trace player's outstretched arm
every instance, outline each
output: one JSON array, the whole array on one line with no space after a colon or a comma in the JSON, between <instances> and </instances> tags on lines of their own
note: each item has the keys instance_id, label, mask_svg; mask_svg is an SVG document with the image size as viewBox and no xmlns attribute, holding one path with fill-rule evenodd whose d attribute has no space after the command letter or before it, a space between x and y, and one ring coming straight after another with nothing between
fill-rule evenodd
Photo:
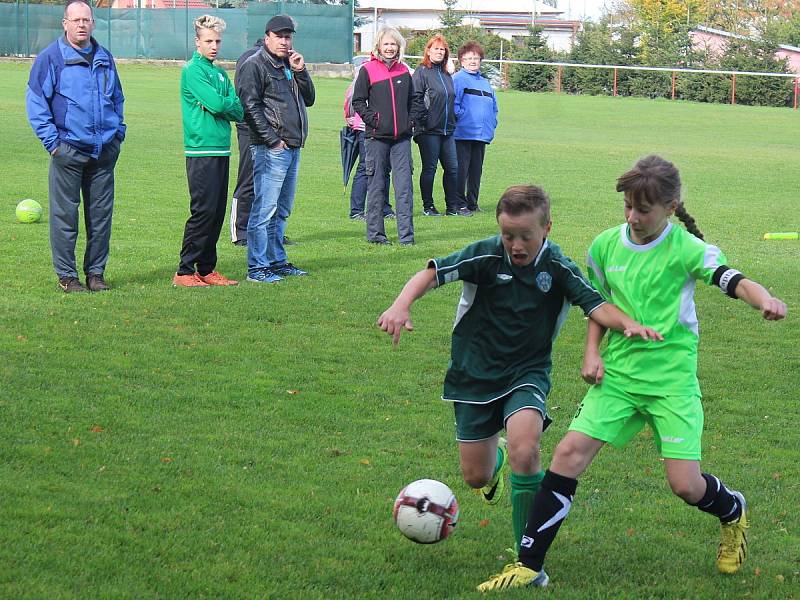
<instances>
[{"instance_id":1,"label":"player's outstretched arm","mask_svg":"<svg viewBox=\"0 0 800 600\"><path fill-rule=\"evenodd\" d=\"M398 345L403 329L413 331L413 326L410 316L410 309L413 302L435 287L437 282L435 269L428 268L417 273L407 282L398 296L393 303L379 318L377 324L384 331L392 336L394 345Z\"/></svg>"},{"instance_id":2,"label":"player's outstretched arm","mask_svg":"<svg viewBox=\"0 0 800 600\"><path fill-rule=\"evenodd\" d=\"M600 344L605 333L606 328L594 321L589 319L583 364L581 370L581 375L584 381L592 385L600 384L604 375L604 364L600 354Z\"/></svg>"},{"instance_id":3,"label":"player's outstretched arm","mask_svg":"<svg viewBox=\"0 0 800 600\"><path fill-rule=\"evenodd\" d=\"M782 320L786 315L788 310L786 304L778 298L772 296L761 284L749 279L745 278L740 280L735 290L736 296L746 302L751 306L761 312L764 320Z\"/></svg>"},{"instance_id":4,"label":"player's outstretched arm","mask_svg":"<svg viewBox=\"0 0 800 600\"><path fill-rule=\"evenodd\" d=\"M590 313L589 318L599 324L609 329L613 329L617 331L623 332L626 337L632 337L636 336L646 340L655 340L662 341L663 337L660 333L648 327L646 327L632 319L613 304L606 302Z\"/></svg>"}]
</instances>

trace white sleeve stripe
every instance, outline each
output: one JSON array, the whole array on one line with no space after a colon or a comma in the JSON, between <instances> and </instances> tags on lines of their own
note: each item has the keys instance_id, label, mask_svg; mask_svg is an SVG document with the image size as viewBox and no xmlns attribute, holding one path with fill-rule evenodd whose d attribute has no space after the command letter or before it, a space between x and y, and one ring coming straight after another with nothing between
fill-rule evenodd
<instances>
[{"instance_id":1,"label":"white sleeve stripe","mask_svg":"<svg viewBox=\"0 0 800 600\"><path fill-rule=\"evenodd\" d=\"M554 259L553 263L558 265L567 271L569 275L576 279L585 287L590 290L596 292L596 290L588 283L584 277L578 275L571 269L566 265L562 263L560 259Z\"/></svg>"},{"instance_id":2,"label":"white sleeve stripe","mask_svg":"<svg viewBox=\"0 0 800 600\"><path fill-rule=\"evenodd\" d=\"M486 258L493 258L500 259L504 258L500 255L481 255L459 261L458 263L445 267L440 267L435 260L433 262L437 272L441 271L446 272L452 270L457 270L462 264Z\"/></svg>"},{"instance_id":3,"label":"white sleeve stripe","mask_svg":"<svg viewBox=\"0 0 800 600\"><path fill-rule=\"evenodd\" d=\"M591 256L592 255L587 255L587 263L594 273L600 282L602 286L605 290L610 292L608 288L604 274L598 265Z\"/></svg>"},{"instance_id":4,"label":"white sleeve stripe","mask_svg":"<svg viewBox=\"0 0 800 600\"><path fill-rule=\"evenodd\" d=\"M718 267L722 264L720 261L721 252L719 248L715 246L710 244L706 244L703 262L703 266L708 269Z\"/></svg>"}]
</instances>

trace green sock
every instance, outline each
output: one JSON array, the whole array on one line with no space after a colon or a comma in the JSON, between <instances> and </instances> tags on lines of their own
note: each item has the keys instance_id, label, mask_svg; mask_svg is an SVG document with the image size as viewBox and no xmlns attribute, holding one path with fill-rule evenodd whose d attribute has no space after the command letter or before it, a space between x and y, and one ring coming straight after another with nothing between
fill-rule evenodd
<instances>
[{"instance_id":1,"label":"green sock","mask_svg":"<svg viewBox=\"0 0 800 600\"><path fill-rule=\"evenodd\" d=\"M511 487L512 521L514 530L515 550L519 553L519 543L524 532L528 517L530 507L544 477L544 471L531 475L523 475L512 472L510 476Z\"/></svg>"}]
</instances>

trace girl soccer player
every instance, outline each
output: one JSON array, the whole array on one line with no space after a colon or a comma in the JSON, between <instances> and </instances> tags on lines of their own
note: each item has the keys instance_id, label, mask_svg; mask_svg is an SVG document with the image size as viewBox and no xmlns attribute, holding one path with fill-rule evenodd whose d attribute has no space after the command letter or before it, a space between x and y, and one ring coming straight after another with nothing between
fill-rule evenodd
<instances>
[{"instance_id":1,"label":"girl soccer player","mask_svg":"<svg viewBox=\"0 0 800 600\"><path fill-rule=\"evenodd\" d=\"M672 491L689 504L720 519L722 532L716 567L725 574L737 571L745 558L747 518L745 496L728 488L716 477L700 470L703 413L696 371L698 331L693 295L696 280L717 286L731 297L741 299L760 311L765 320L782 320L788 307L759 284L726 265L726 259L718 248L703 241L703 236L681 202L679 173L673 164L657 156L647 156L618 179L616 191L623 192L626 223L601 233L589 247L589 278L605 298L642 323L663 333L664 341L656 343L621 336L612 331L602 357L598 348L606 329L590 320L582 376L591 385L567 433L558 445L533 503L521 543L519 560L477 588L482 591L546 585L548 579L543 569L544 557L571 505L579 477L605 443L620 447L649 422L665 465L667 478ZM669 222L673 213L686 225L686 231Z\"/></svg>"},{"instance_id":2,"label":"girl soccer player","mask_svg":"<svg viewBox=\"0 0 800 600\"><path fill-rule=\"evenodd\" d=\"M571 304L579 305L590 319L620 332L620 336L639 336L645 339L661 339L661 335L629 318L613 304L605 302L572 261L562 254L559 247L547 239L551 226L549 198L537 186L514 186L505 191L495 210L501 234L474 243L446 257L432 260L408 281L392 305L379 318L378 325L398 342L403 331L413 329L409 311L413 302L432 289L460 279L464 284L452 336L451 359L444 384L443 400L453 401L462 472L465 482L477 491L487 503L496 504L502 496L504 466L510 465L511 497L515 544L519 543L531 503L542 479L539 454L539 438L549 421L545 401L549 392L552 344ZM498 435L505 428L508 444Z\"/></svg>"}]
</instances>

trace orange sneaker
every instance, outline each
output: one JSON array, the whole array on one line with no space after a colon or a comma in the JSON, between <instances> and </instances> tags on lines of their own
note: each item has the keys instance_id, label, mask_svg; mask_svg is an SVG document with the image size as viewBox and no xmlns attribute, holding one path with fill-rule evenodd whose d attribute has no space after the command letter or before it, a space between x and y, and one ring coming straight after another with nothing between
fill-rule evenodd
<instances>
[{"instance_id":1,"label":"orange sneaker","mask_svg":"<svg viewBox=\"0 0 800 600\"><path fill-rule=\"evenodd\" d=\"M198 278L202 281L209 285L216 286L234 286L238 285L238 281L229 279L217 271L214 271L204 276L197 274Z\"/></svg>"},{"instance_id":2,"label":"orange sneaker","mask_svg":"<svg viewBox=\"0 0 800 600\"><path fill-rule=\"evenodd\" d=\"M206 287L210 285L201 279L197 273L182 275L176 273L173 278L172 282L174 287Z\"/></svg>"}]
</instances>

